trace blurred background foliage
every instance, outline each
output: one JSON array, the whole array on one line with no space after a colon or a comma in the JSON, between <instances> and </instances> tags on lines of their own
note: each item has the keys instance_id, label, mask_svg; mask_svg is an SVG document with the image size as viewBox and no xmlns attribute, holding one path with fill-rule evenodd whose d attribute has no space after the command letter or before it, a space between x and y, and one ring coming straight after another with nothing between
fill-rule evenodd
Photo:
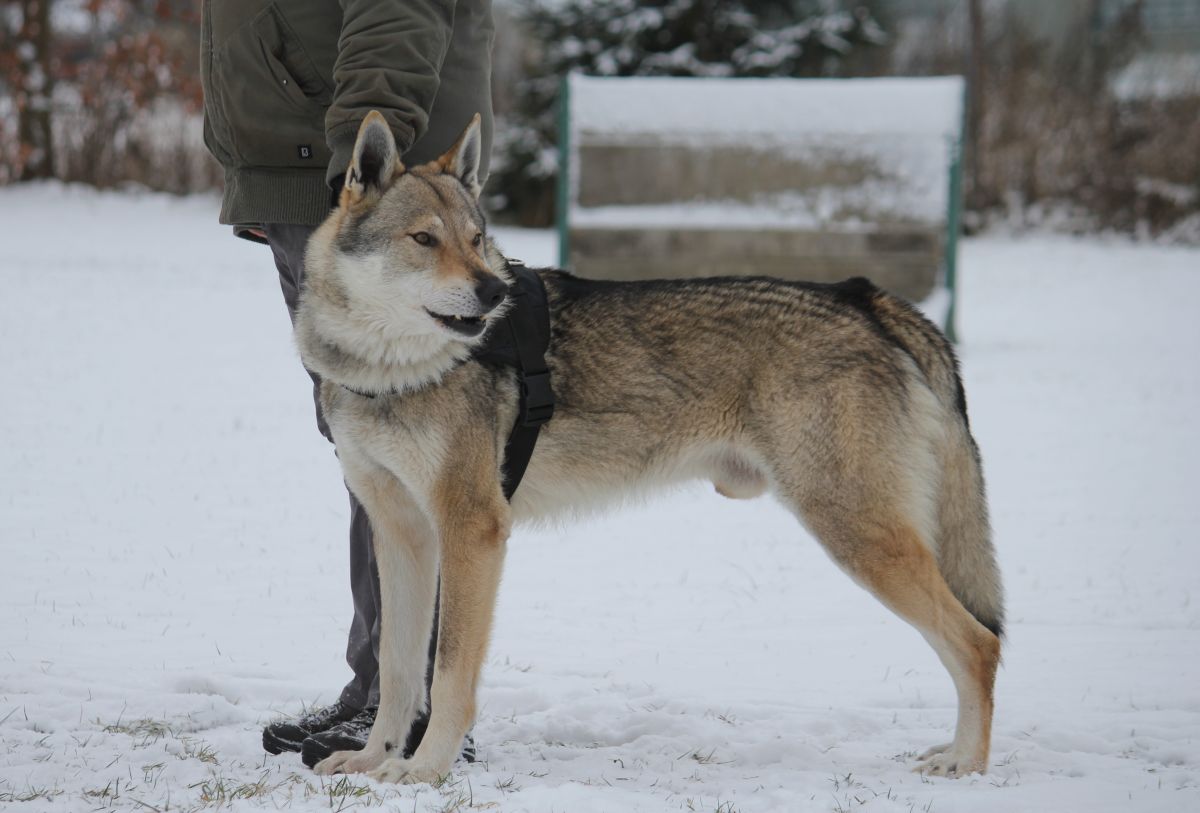
<instances>
[{"instance_id":1,"label":"blurred background foliage","mask_svg":"<svg viewBox=\"0 0 1200 813\"><path fill-rule=\"evenodd\" d=\"M498 130L493 208L511 212L527 225L548 225L554 213L557 130L556 104L562 77L572 71L599 76L786 77L838 76L848 73L847 58L861 48L884 44L886 36L865 7L831 8L831 4L777 0L769 2L722 2L715 0L523 0L512 9L513 22L525 35L527 43L515 82L517 90Z\"/></svg>"},{"instance_id":2,"label":"blurred background foliage","mask_svg":"<svg viewBox=\"0 0 1200 813\"><path fill-rule=\"evenodd\" d=\"M499 218L535 227L552 221L557 166L555 109L560 78L570 70L613 76L757 76L814 77L964 74L970 87L966 156L967 229L999 222L1083 231L1108 230L1200 243L1200 3L1190 0L776 0L496 0L497 33L494 85L498 132L488 202ZM106 188L131 184L180 194L217 188L221 174L202 146L199 122L199 5L191 0L0 0L0 184L52 177Z\"/></svg>"}]
</instances>

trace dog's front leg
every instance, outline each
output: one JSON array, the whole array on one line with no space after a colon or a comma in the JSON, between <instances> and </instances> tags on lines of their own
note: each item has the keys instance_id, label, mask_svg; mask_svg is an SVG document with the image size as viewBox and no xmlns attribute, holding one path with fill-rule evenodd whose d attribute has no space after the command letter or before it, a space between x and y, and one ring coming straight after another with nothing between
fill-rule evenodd
<instances>
[{"instance_id":1,"label":"dog's front leg","mask_svg":"<svg viewBox=\"0 0 1200 813\"><path fill-rule=\"evenodd\" d=\"M436 500L441 552L441 612L429 726L419 747L411 759L389 759L370 777L386 782L435 782L450 770L461 749L463 740L475 718L477 686L486 652L510 523L509 510L494 476L465 483L460 476L440 489Z\"/></svg>"},{"instance_id":2,"label":"dog's front leg","mask_svg":"<svg viewBox=\"0 0 1200 813\"><path fill-rule=\"evenodd\" d=\"M317 774L350 773L374 770L391 757L401 753L414 718L426 707L425 668L433 619L437 582L437 545L434 530L405 487L388 472L368 464L356 464L349 454L342 453L343 465L350 486L367 511L371 523L381 592L379 672L380 687L379 710L364 750L336 752L313 767Z\"/></svg>"}]
</instances>

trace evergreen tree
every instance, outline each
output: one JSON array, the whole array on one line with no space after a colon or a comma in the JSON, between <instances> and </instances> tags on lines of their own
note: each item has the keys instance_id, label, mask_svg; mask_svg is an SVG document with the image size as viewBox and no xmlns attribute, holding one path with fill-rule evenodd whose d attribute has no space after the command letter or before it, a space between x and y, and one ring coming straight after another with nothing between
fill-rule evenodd
<instances>
[{"instance_id":1,"label":"evergreen tree","mask_svg":"<svg viewBox=\"0 0 1200 813\"><path fill-rule=\"evenodd\" d=\"M497 134L493 187L502 199L494 201L529 225L544 225L551 220L557 165L557 119L555 107L562 77L573 71L596 76L776 77L835 76L853 49L883 42L883 32L866 9L848 7L838 0L679 0L523 0L519 16L533 42L526 65L526 77L518 91L516 114L502 124Z\"/></svg>"}]
</instances>

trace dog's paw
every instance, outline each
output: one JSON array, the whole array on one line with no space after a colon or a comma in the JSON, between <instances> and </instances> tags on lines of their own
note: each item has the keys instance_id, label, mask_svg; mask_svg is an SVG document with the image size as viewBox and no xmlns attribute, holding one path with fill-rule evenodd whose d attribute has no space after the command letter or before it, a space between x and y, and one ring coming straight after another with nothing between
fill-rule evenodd
<instances>
[{"instance_id":1,"label":"dog's paw","mask_svg":"<svg viewBox=\"0 0 1200 813\"><path fill-rule=\"evenodd\" d=\"M918 761L922 762L926 761L939 754L941 754L951 749L953 742L948 742L942 744L933 746L922 753L917 757Z\"/></svg>"},{"instance_id":2,"label":"dog's paw","mask_svg":"<svg viewBox=\"0 0 1200 813\"><path fill-rule=\"evenodd\" d=\"M338 751L316 764L313 768L314 773L327 776L337 774L361 773L376 770L385 759L387 754L378 754L364 750L362 751Z\"/></svg>"},{"instance_id":3,"label":"dog's paw","mask_svg":"<svg viewBox=\"0 0 1200 813\"><path fill-rule=\"evenodd\" d=\"M919 757L919 763L913 770L918 773L931 776L959 777L974 773L986 773L986 760L954 748L952 742L929 749Z\"/></svg>"},{"instance_id":4,"label":"dog's paw","mask_svg":"<svg viewBox=\"0 0 1200 813\"><path fill-rule=\"evenodd\" d=\"M412 760L397 758L390 758L383 762L379 767L368 774L370 778L380 782L389 783L411 784L424 783L433 784L439 781L445 773L429 767L422 766Z\"/></svg>"}]
</instances>

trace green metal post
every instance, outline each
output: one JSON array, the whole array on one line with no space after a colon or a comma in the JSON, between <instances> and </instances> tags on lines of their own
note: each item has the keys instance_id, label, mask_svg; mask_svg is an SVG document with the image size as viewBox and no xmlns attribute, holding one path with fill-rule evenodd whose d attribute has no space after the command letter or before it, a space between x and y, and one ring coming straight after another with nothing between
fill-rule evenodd
<instances>
[{"instance_id":1,"label":"green metal post","mask_svg":"<svg viewBox=\"0 0 1200 813\"><path fill-rule=\"evenodd\" d=\"M956 324L957 314L957 279L958 247L962 201L962 173L963 129L965 125L966 105L967 101L964 88L963 111L963 118L957 135L950 140L950 163L948 198L947 229L945 255L945 284L949 294L949 301L944 328L947 338L954 343L958 341Z\"/></svg>"},{"instance_id":2,"label":"green metal post","mask_svg":"<svg viewBox=\"0 0 1200 813\"><path fill-rule=\"evenodd\" d=\"M570 256L568 215L570 202L570 145L569 141L570 131L570 78L569 74L562 77L558 98L557 125L558 135L558 172L556 194L556 220L559 248L559 267L564 269L568 268Z\"/></svg>"}]
</instances>

